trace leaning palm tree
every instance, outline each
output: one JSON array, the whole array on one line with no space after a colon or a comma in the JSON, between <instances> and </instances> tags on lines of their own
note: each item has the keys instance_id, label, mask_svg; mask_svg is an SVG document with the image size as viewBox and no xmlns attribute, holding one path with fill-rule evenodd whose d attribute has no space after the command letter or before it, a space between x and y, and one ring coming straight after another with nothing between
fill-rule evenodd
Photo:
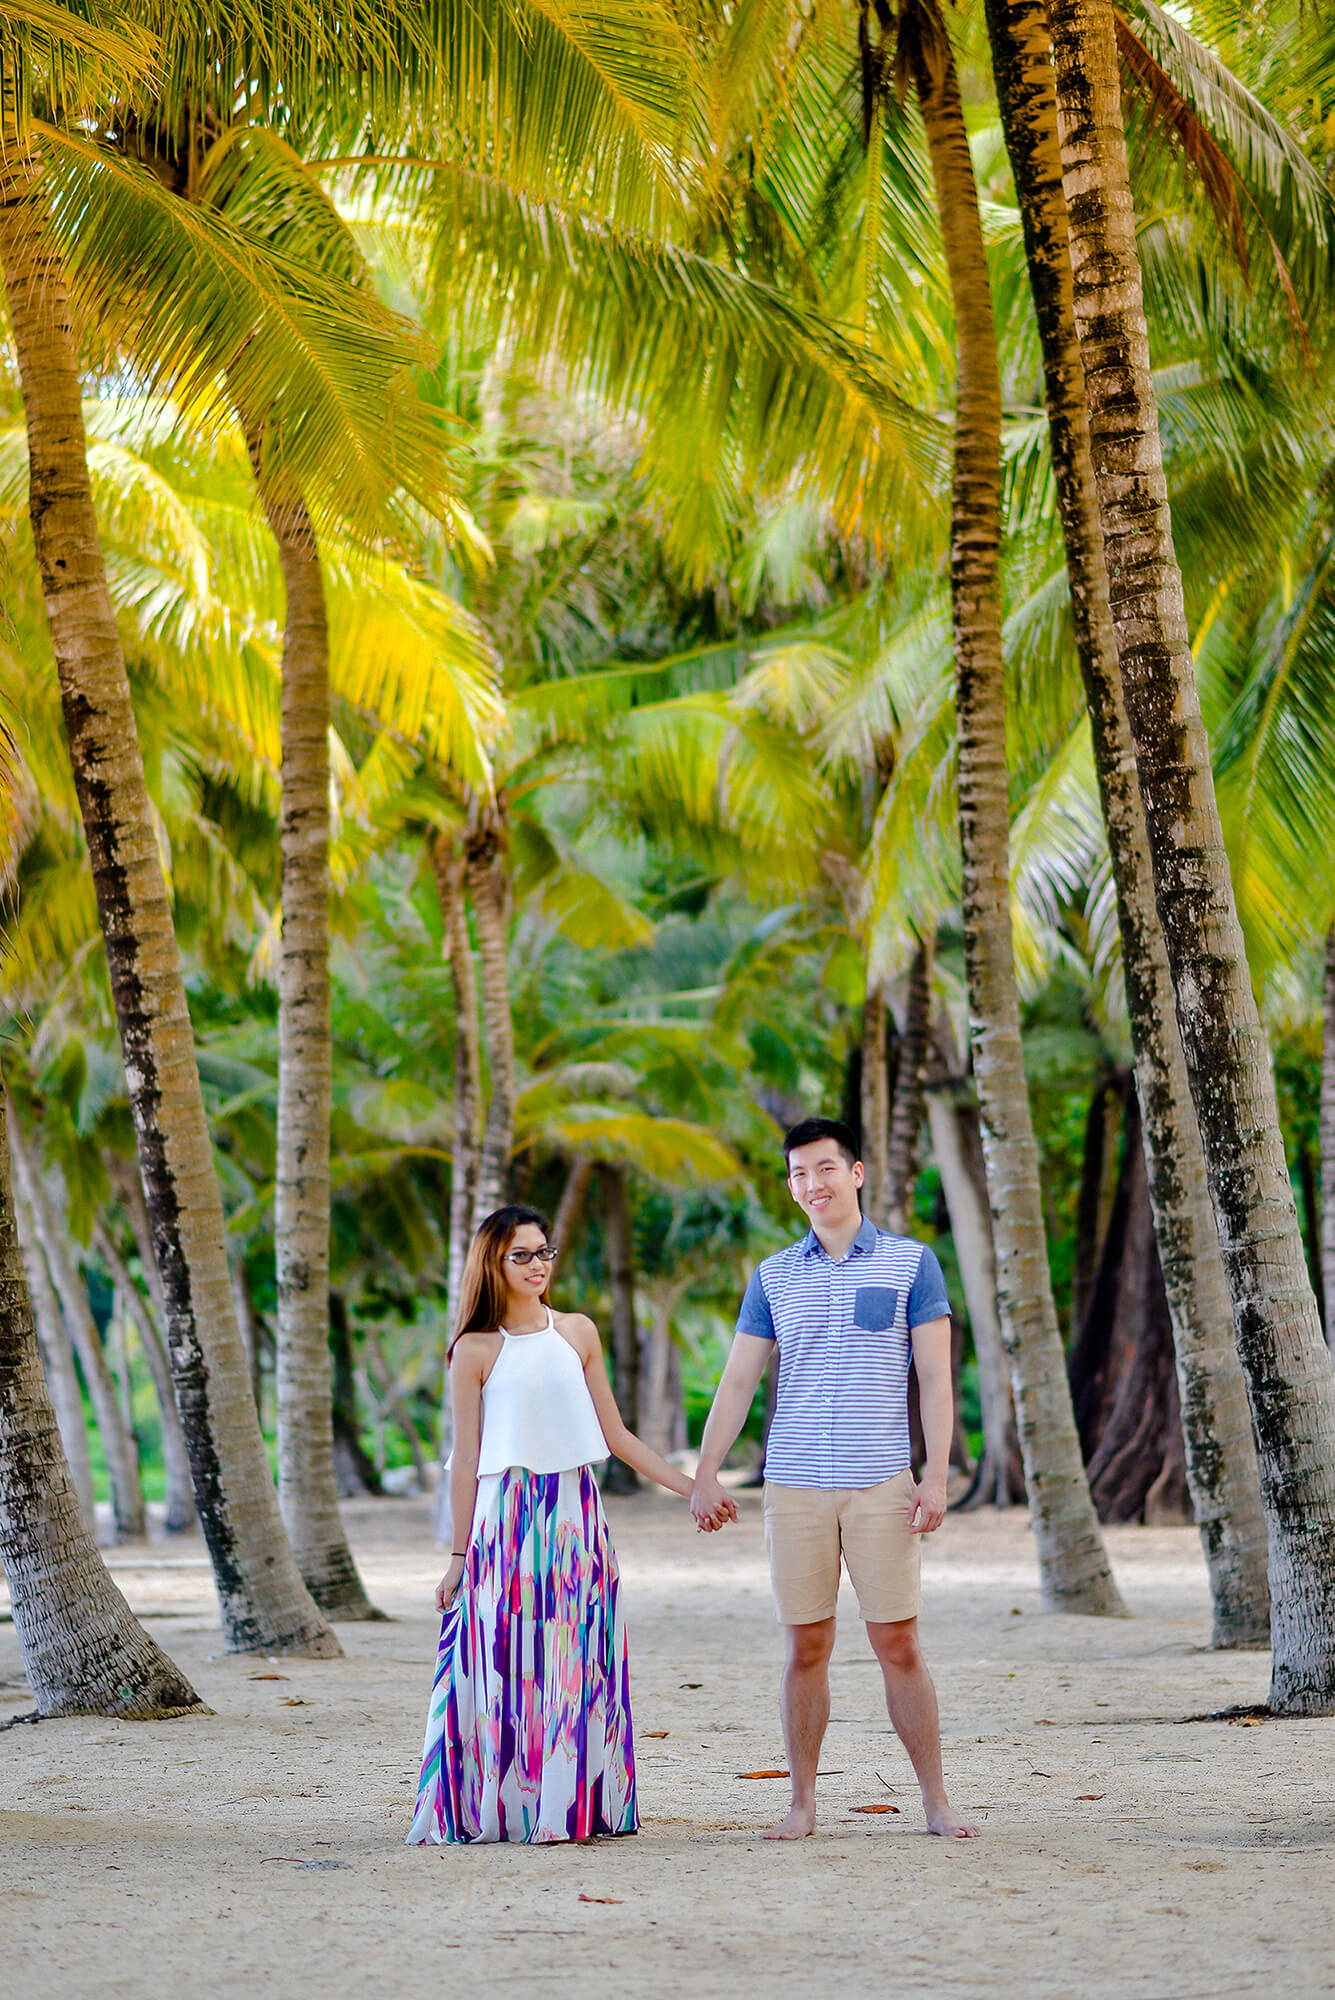
<instances>
[{"instance_id":1,"label":"leaning palm tree","mask_svg":"<svg viewBox=\"0 0 1335 2000\"><path fill-rule=\"evenodd\" d=\"M1005 725L999 567L1001 390L988 274L969 145L951 44L936 0L910 0L898 16L898 58L912 77L926 133L955 308L958 360L951 552L958 719L958 782L964 918L973 1047L997 1253L998 1300L1015 1389L1016 1413L1046 1600L1068 1612L1124 1613L1085 1479L1048 1268L1035 1142L1024 1067L1010 921ZM890 83L887 51L877 50L880 89Z\"/></svg>"},{"instance_id":2,"label":"leaning palm tree","mask_svg":"<svg viewBox=\"0 0 1335 2000\"><path fill-rule=\"evenodd\" d=\"M1260 1644L1269 1628L1265 1528L1242 1376L1231 1338L1230 1305L1173 1005L1172 983L1154 901L1149 849L1113 636L1074 306L1047 18L1042 0L988 0L987 15L1003 123L1018 195L1044 364L1053 468L1062 520L1076 644L1091 721L1104 819L1117 894L1124 980L1134 1049L1150 1198L1174 1334L1189 1487L1210 1573L1216 1646Z\"/></svg>"},{"instance_id":3,"label":"leaning palm tree","mask_svg":"<svg viewBox=\"0 0 1335 2000\"><path fill-rule=\"evenodd\" d=\"M0 1089L0 1556L12 1595L14 1621L28 1678L41 1716L90 1713L142 1720L202 1711L196 1692L140 1625L105 1568L79 1506L42 1371L18 1242L6 1136L6 1096Z\"/></svg>"},{"instance_id":4,"label":"leaning palm tree","mask_svg":"<svg viewBox=\"0 0 1335 2000\"><path fill-rule=\"evenodd\" d=\"M1200 710L1163 469L1119 90L1115 21L1106 0L1056 0L1051 10L1064 184L1070 218L1076 316L1090 400L1090 428L1110 586L1110 603L1149 834L1157 903L1173 977L1177 1013L1234 1309L1235 1334L1248 1388L1270 1544L1272 1706L1292 1713L1335 1711L1335 1383L1310 1282L1279 1129L1273 1079L1236 914Z\"/></svg>"}]
</instances>

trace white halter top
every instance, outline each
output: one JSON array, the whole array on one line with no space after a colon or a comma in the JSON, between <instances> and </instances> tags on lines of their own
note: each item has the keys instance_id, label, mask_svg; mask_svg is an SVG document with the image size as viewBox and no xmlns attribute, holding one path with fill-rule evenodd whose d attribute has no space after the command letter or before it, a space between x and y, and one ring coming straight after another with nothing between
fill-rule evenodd
<instances>
[{"instance_id":1,"label":"white halter top","mask_svg":"<svg viewBox=\"0 0 1335 2000\"><path fill-rule=\"evenodd\" d=\"M503 1346L482 1390L483 1411L478 1478L518 1466L537 1473L560 1472L603 1460L609 1455L578 1354L557 1328L549 1305L546 1328L520 1336L501 1329Z\"/></svg>"}]
</instances>

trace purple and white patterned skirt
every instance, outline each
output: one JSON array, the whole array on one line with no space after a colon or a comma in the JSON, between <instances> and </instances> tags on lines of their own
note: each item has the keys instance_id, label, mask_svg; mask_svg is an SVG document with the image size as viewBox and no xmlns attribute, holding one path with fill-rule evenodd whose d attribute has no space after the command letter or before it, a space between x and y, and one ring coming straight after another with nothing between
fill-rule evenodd
<instances>
[{"instance_id":1,"label":"purple and white patterned skirt","mask_svg":"<svg viewBox=\"0 0 1335 2000\"><path fill-rule=\"evenodd\" d=\"M461 1585L444 1617L425 1737L418 1801L407 1844L489 1841L552 1842L634 1832L638 1825L627 1653L617 1565L592 1468L540 1475L517 1467L481 1478Z\"/></svg>"}]
</instances>

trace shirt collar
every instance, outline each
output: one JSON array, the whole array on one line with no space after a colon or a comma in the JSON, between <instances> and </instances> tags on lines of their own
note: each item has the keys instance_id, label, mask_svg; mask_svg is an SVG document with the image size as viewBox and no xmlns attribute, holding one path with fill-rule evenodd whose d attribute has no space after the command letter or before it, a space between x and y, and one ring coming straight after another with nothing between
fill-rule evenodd
<instances>
[{"instance_id":1,"label":"shirt collar","mask_svg":"<svg viewBox=\"0 0 1335 2000\"><path fill-rule=\"evenodd\" d=\"M874 1249L877 1237L876 1227L870 1217L864 1216L858 1231L851 1244L848 1255L856 1253L864 1254ZM814 1230L809 1229L800 1246L802 1256L806 1257L823 1248Z\"/></svg>"}]
</instances>

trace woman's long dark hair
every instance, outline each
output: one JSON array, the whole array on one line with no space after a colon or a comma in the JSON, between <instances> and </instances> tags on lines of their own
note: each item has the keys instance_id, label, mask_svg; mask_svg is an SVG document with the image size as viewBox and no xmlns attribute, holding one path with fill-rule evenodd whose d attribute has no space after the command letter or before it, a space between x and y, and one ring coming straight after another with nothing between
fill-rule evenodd
<instances>
[{"instance_id":1,"label":"woman's long dark hair","mask_svg":"<svg viewBox=\"0 0 1335 2000\"><path fill-rule=\"evenodd\" d=\"M482 1221L470 1245L463 1275L457 1321L449 1343L449 1354L462 1334L474 1331L494 1331L500 1327L510 1296L501 1263L517 1230L528 1225L536 1226L550 1242L550 1224L544 1214L526 1205L510 1204L495 1210ZM546 1286L539 1298L546 1302L548 1294Z\"/></svg>"}]
</instances>

